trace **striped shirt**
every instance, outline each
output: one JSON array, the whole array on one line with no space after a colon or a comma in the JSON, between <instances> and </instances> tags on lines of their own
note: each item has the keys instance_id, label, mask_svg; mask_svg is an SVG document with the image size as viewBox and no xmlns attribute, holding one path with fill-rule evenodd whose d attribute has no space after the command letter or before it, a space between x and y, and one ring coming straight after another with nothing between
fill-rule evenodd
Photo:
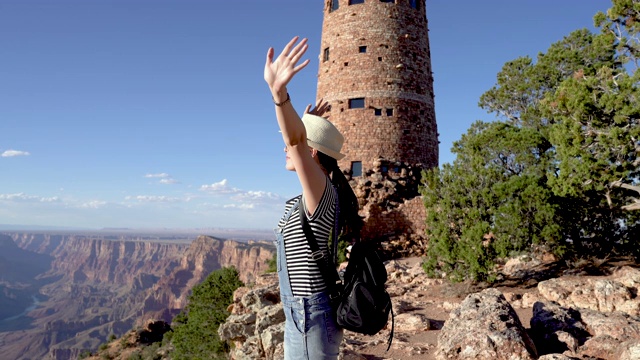
<instances>
[{"instance_id":1,"label":"striped shirt","mask_svg":"<svg viewBox=\"0 0 640 360\"><path fill-rule=\"evenodd\" d=\"M300 194L286 202L285 213L298 201L302 201L301 205L293 212L287 222L282 217L278 225L283 229L283 233L288 272L293 296L309 296L322 291L327 288L318 265L311 257L311 251L300 222L300 210L304 205L304 200ZM334 225L334 221L336 194L328 177L325 189L320 201L313 215L309 216L305 210L311 228L316 238L319 249L328 249L328 240Z\"/></svg>"}]
</instances>

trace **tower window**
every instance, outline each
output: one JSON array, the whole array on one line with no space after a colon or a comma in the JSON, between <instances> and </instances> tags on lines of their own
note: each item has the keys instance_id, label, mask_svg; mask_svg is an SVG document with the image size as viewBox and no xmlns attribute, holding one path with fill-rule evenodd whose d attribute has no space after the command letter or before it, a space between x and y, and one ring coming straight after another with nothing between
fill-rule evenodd
<instances>
[{"instance_id":1,"label":"tower window","mask_svg":"<svg viewBox=\"0 0 640 360\"><path fill-rule=\"evenodd\" d=\"M362 176L362 162L360 161L354 161L352 162L351 163L351 176L354 177Z\"/></svg>"},{"instance_id":2,"label":"tower window","mask_svg":"<svg viewBox=\"0 0 640 360\"><path fill-rule=\"evenodd\" d=\"M382 61L382 57L378 57L378 61Z\"/></svg>"},{"instance_id":3,"label":"tower window","mask_svg":"<svg viewBox=\"0 0 640 360\"><path fill-rule=\"evenodd\" d=\"M329 48L325 48L323 52L323 61L325 62L329 60Z\"/></svg>"},{"instance_id":4,"label":"tower window","mask_svg":"<svg viewBox=\"0 0 640 360\"><path fill-rule=\"evenodd\" d=\"M339 0L332 0L331 3L330 12L337 10L339 7Z\"/></svg>"},{"instance_id":5,"label":"tower window","mask_svg":"<svg viewBox=\"0 0 640 360\"><path fill-rule=\"evenodd\" d=\"M359 46L359 53L366 53L367 51L367 46Z\"/></svg>"},{"instance_id":6,"label":"tower window","mask_svg":"<svg viewBox=\"0 0 640 360\"><path fill-rule=\"evenodd\" d=\"M376 108L375 107L374 112L375 116L381 116L382 114L382 109Z\"/></svg>"},{"instance_id":7,"label":"tower window","mask_svg":"<svg viewBox=\"0 0 640 360\"><path fill-rule=\"evenodd\" d=\"M359 4L364 3L364 0L349 0L349 5Z\"/></svg>"},{"instance_id":8,"label":"tower window","mask_svg":"<svg viewBox=\"0 0 640 360\"><path fill-rule=\"evenodd\" d=\"M412 8L418 9L419 4L418 1L419 0L409 0L410 4Z\"/></svg>"},{"instance_id":9,"label":"tower window","mask_svg":"<svg viewBox=\"0 0 640 360\"><path fill-rule=\"evenodd\" d=\"M364 98L352 98L354 99L349 99L349 109L363 108L365 107L365 103Z\"/></svg>"},{"instance_id":10,"label":"tower window","mask_svg":"<svg viewBox=\"0 0 640 360\"><path fill-rule=\"evenodd\" d=\"M403 129L403 133L404 135L408 135L410 134L410 130L408 129Z\"/></svg>"},{"instance_id":11,"label":"tower window","mask_svg":"<svg viewBox=\"0 0 640 360\"><path fill-rule=\"evenodd\" d=\"M386 111L386 115L389 116L393 116L393 109L391 108L387 108Z\"/></svg>"}]
</instances>

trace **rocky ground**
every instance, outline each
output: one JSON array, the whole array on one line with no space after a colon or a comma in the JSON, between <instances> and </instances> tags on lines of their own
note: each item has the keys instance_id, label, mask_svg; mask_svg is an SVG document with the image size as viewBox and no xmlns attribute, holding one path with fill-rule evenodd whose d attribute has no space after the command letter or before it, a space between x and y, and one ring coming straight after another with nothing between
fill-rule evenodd
<instances>
[{"instance_id":1,"label":"rocky ground","mask_svg":"<svg viewBox=\"0 0 640 360\"><path fill-rule=\"evenodd\" d=\"M388 261L386 265L389 274L388 289L393 299L395 315L394 337L391 347L387 352L387 341L391 330L390 326L375 336L367 336L346 331L341 358L346 360L357 359L490 359L494 360L509 359L588 359L621 360L640 359L640 300L637 296L640 285L640 269L621 263L597 267L590 263L578 270L563 270L555 263L525 258L513 259L501 268L502 275L499 282L490 288L486 285L452 284L439 279L427 278L420 265L420 257ZM277 288L274 275L261 278L254 288L242 288L237 291L232 309L233 314L221 328L220 334L235 342L236 350L232 355L234 359L282 359L282 322L284 317L277 301Z\"/></svg>"},{"instance_id":2,"label":"rocky ground","mask_svg":"<svg viewBox=\"0 0 640 360\"><path fill-rule=\"evenodd\" d=\"M413 257L387 262L388 273L396 278L390 280L389 289L394 301L395 321L394 337L390 348L387 352L387 342L390 331L389 327L375 337L346 332L344 344L345 354L344 359L361 359L374 360L411 358L415 359L434 360L438 341L438 336L451 311L458 306L468 294L483 290L483 285L453 284L442 280L426 278L420 265L420 258ZM536 294L535 287L519 284L508 286L498 286L497 289L515 299L521 299L527 294ZM519 307L515 309L520 320L527 328L532 315L532 307ZM402 285L413 284L408 289Z\"/></svg>"},{"instance_id":3,"label":"rocky ground","mask_svg":"<svg viewBox=\"0 0 640 360\"><path fill-rule=\"evenodd\" d=\"M391 330L390 325L374 337L345 331L340 359L345 360L422 359L427 360L461 359L524 360L627 360L640 359L640 268L629 262L586 263L570 270L553 261L523 257L511 260L501 266L499 282L490 287L486 285L452 284L442 280L428 278L422 269L419 256L385 262L389 276L388 289L394 304L395 319L393 343L387 352L387 343ZM251 286L239 288L234 295L234 303L229 308L232 314L218 331L222 338L234 343L231 359L283 359L283 315L279 299L276 274L263 274ZM153 358L171 359L166 349L159 348L154 339L158 327L164 331L165 323L149 323L147 329L131 332L118 341L114 341L100 354L90 358L130 359L141 349Z\"/></svg>"}]
</instances>

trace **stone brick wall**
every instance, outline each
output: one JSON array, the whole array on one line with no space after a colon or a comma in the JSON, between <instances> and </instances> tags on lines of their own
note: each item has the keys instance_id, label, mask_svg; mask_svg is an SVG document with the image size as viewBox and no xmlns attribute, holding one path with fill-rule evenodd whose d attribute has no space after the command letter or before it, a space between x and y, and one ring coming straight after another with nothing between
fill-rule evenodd
<instances>
[{"instance_id":1,"label":"stone brick wall","mask_svg":"<svg viewBox=\"0 0 640 360\"><path fill-rule=\"evenodd\" d=\"M424 238L425 229L426 211L419 192L419 188L422 169L411 164L382 159L377 159L372 163L373 167L362 176L350 178L350 183L358 199L361 210L360 215L364 217L364 227L362 231L362 238L368 240L375 239L384 241L402 236L412 236L418 238Z\"/></svg>"},{"instance_id":2,"label":"stone brick wall","mask_svg":"<svg viewBox=\"0 0 640 360\"><path fill-rule=\"evenodd\" d=\"M376 0L366 0L362 3L349 5L349 0L326 0L325 4L318 72L317 99L323 99L331 105L329 118L346 138L342 151L347 156L338 163L343 171L352 176L351 183L360 202L361 214L365 217L364 238L380 240L411 236L424 237L425 221L425 210L418 192L421 170L438 166L438 136L434 105L433 84L425 0L398 0L387 2ZM353 162L361 163L361 173L352 173ZM351 99L360 99L360 106L351 106ZM338 8L331 7L337 1Z\"/></svg>"},{"instance_id":3,"label":"stone brick wall","mask_svg":"<svg viewBox=\"0 0 640 360\"><path fill-rule=\"evenodd\" d=\"M378 0L366 0L360 4L349 5L347 0L340 0L338 9L331 11L331 1L326 2L321 42L317 92L317 98L327 100L331 106L330 119L346 137L343 152L347 155L339 164L342 169L350 170L353 161L361 162L363 172L372 168L373 162L380 157L431 167L438 166L438 136L435 118L432 76L425 5L424 1L417 1L417 8L413 7L409 0L396 0L392 2L382 2ZM350 108L350 99L364 98L364 108Z\"/></svg>"}]
</instances>

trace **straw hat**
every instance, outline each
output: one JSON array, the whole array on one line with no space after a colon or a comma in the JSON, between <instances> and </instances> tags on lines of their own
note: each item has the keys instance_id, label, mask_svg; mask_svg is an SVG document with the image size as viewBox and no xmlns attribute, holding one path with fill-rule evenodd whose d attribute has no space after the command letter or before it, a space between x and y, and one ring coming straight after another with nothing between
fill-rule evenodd
<instances>
[{"instance_id":1,"label":"straw hat","mask_svg":"<svg viewBox=\"0 0 640 360\"><path fill-rule=\"evenodd\" d=\"M303 115L302 120L306 129L307 137L307 145L337 160L339 160L345 157L345 155L340 153L341 148L344 142L344 137L333 124L324 118L306 113Z\"/></svg>"}]
</instances>

